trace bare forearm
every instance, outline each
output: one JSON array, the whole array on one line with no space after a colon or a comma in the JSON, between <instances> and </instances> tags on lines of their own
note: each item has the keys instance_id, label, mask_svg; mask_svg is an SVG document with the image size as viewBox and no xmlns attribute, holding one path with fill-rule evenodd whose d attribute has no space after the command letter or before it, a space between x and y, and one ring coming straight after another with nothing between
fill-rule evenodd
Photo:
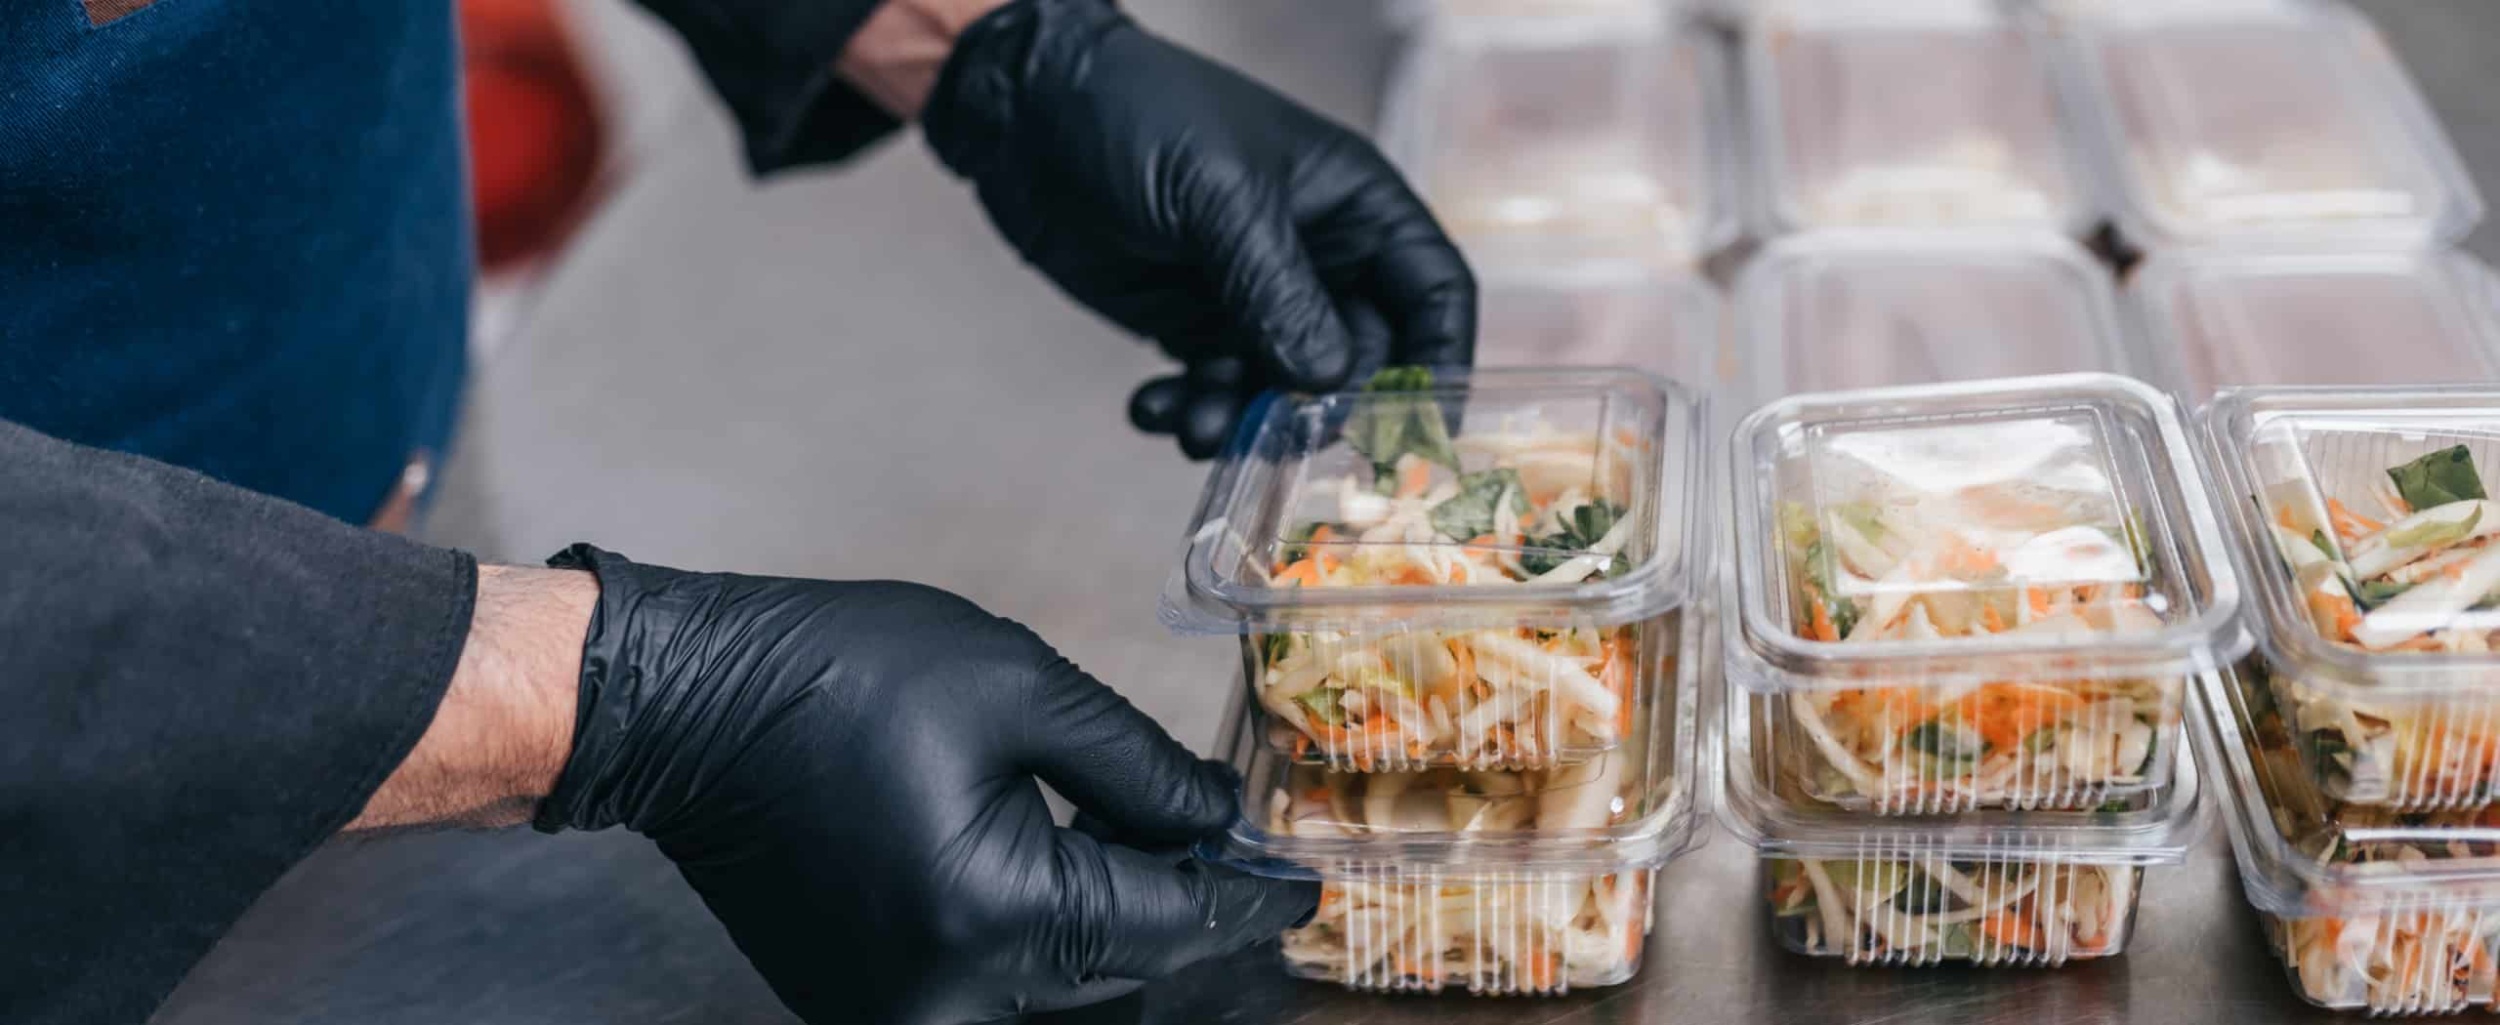
<instances>
[{"instance_id":1,"label":"bare forearm","mask_svg":"<svg viewBox=\"0 0 2500 1025\"><path fill-rule=\"evenodd\" d=\"M598 593L596 578L586 572L490 566L479 569L475 611L455 675L425 734L347 828L351 831L431 825L500 826L526 822L533 806L552 789L571 747L583 642Z\"/></svg>"},{"instance_id":2,"label":"bare forearm","mask_svg":"<svg viewBox=\"0 0 2500 1025\"><path fill-rule=\"evenodd\" d=\"M895 116L907 121L917 119L957 38L966 27L1006 0L886 0L863 24L844 51L836 69L852 86Z\"/></svg>"}]
</instances>

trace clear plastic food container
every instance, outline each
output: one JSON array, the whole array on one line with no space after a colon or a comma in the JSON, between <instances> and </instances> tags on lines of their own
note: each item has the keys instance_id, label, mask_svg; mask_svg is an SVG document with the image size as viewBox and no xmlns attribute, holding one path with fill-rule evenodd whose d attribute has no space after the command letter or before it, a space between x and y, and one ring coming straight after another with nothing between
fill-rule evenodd
<instances>
[{"instance_id":1,"label":"clear plastic food container","mask_svg":"<svg viewBox=\"0 0 2500 1025\"><path fill-rule=\"evenodd\" d=\"M2500 391L2487 388L2345 389L2268 388L2227 391L2204 414L2217 475L2264 630L2253 673L2268 679L2301 736L2301 751L2323 792L2339 801L2409 810L2480 807L2500 795L2500 659L2491 649L2500 637L2500 508L2487 499L2483 481L2500 470Z\"/></svg>"},{"instance_id":2,"label":"clear plastic food container","mask_svg":"<svg viewBox=\"0 0 2500 1025\"><path fill-rule=\"evenodd\" d=\"M1348 773L1283 758L1266 742L1248 706L1236 707L1226 748L1244 780L1243 817L1210 856L1254 872L1323 880L1321 907L1311 922L1286 934L1282 948L1288 972L1365 990L1548 994L1627 981L1638 969L1651 918L1653 870L1695 843L1695 659L1651 667L1648 716L1617 750L1574 765L1523 771L1442 768L1413 772ZM1697 617L1672 616L1658 628L1682 632L1697 644L1708 627Z\"/></svg>"},{"instance_id":3,"label":"clear plastic food container","mask_svg":"<svg viewBox=\"0 0 2500 1025\"><path fill-rule=\"evenodd\" d=\"M2129 378L2085 374L1794 397L1759 409L1736 430L1736 602L1726 672L1733 683L1768 697L1762 756L1790 769L1807 796L1853 811L1919 815L1975 808L2087 808L2163 786L2177 747L2184 675L2221 664L2246 650L2236 582L2173 399Z\"/></svg>"},{"instance_id":4,"label":"clear plastic food container","mask_svg":"<svg viewBox=\"0 0 2500 1025\"><path fill-rule=\"evenodd\" d=\"M1772 934L1791 952L1863 965L1921 966L1957 961L1986 966L2049 966L2121 954L2130 940L2145 867L2180 862L2202 829L2197 772L2183 749L2164 756L2178 762L2166 785L2092 810L2018 812L1992 809L1931 816L1877 819L1815 800L1789 763L1768 753L1771 728L1763 714L1777 699L1732 688L1727 692L1722 821L1759 852Z\"/></svg>"},{"instance_id":5,"label":"clear plastic food container","mask_svg":"<svg viewBox=\"0 0 2500 1025\"><path fill-rule=\"evenodd\" d=\"M2123 231L2139 240L2178 243L2327 233L2418 241L2461 238L2481 216L2481 200L2444 132L2383 40L2365 18L2339 3L2245 4L2212 7L2137 3L2070 25L2079 104L2094 122L2109 193Z\"/></svg>"},{"instance_id":6,"label":"clear plastic food container","mask_svg":"<svg viewBox=\"0 0 2500 1025\"><path fill-rule=\"evenodd\" d=\"M2042 43L1992 0L1922 0L1879 5L1805 4L1774 7L1747 26L1744 70L1759 188L1754 190L1756 230L1767 236L1812 229L1983 229L2081 233L2093 215L2077 154L2069 142Z\"/></svg>"},{"instance_id":7,"label":"clear plastic food container","mask_svg":"<svg viewBox=\"0 0 2500 1025\"><path fill-rule=\"evenodd\" d=\"M1624 366L1647 370L1696 387L1706 387L1732 379L1733 361L1722 345L1721 302L1708 282L1689 273L1633 266L1537 269L1480 267L1477 367Z\"/></svg>"},{"instance_id":8,"label":"clear plastic food container","mask_svg":"<svg viewBox=\"0 0 2500 1025\"><path fill-rule=\"evenodd\" d=\"M1757 403L1794 393L2078 371L2126 372L2136 368L2123 345L2109 273L2074 242L2053 238L1976 243L1908 242L1795 235L1767 246L1738 278L1735 301L1744 342L1746 390Z\"/></svg>"},{"instance_id":9,"label":"clear plastic food container","mask_svg":"<svg viewBox=\"0 0 2500 1025\"><path fill-rule=\"evenodd\" d=\"M1644 628L1686 604L1694 581L1708 579L1707 441L1702 408L1681 386L1638 370L1484 370L1438 383L1389 372L1363 390L1318 397L1270 395L1247 413L1242 433L1211 476L1179 570L1165 588L1163 620L1181 632L1241 634L1247 677L1281 750L1300 760L1367 772L1440 766L1530 768L1581 761L1614 749L1640 718L1639 673L1674 653L1675 633Z\"/></svg>"},{"instance_id":10,"label":"clear plastic food container","mask_svg":"<svg viewBox=\"0 0 2500 1025\"><path fill-rule=\"evenodd\" d=\"M2297 739L2266 686L2243 674L2224 671L2200 680L2197 725L2206 774L2218 781L2240 879L2297 994L2317 1006L2382 1014L2446 1013L2493 1001L2500 946L2500 809L2411 812L2335 803L2319 791L2303 768Z\"/></svg>"},{"instance_id":11,"label":"clear plastic food container","mask_svg":"<svg viewBox=\"0 0 2500 1025\"><path fill-rule=\"evenodd\" d=\"M1672 12L1678 0L1388 0L1385 6L1391 25L1406 29L1431 29L1438 19L1533 19L1537 18L1604 19L1634 26L1660 25Z\"/></svg>"},{"instance_id":12,"label":"clear plastic food container","mask_svg":"<svg viewBox=\"0 0 2500 1025\"><path fill-rule=\"evenodd\" d=\"M1472 259L1546 265L1612 259L1670 259L1688 265L1733 237L1736 226L1726 168L1712 156L1726 151L1731 134L1718 118L1722 55L1708 34L1689 28L1630 27L1610 18L1441 19L1410 48L1386 92L1379 136L1383 149L1403 168Z\"/></svg>"},{"instance_id":13,"label":"clear plastic food container","mask_svg":"<svg viewBox=\"0 0 2500 1025\"><path fill-rule=\"evenodd\" d=\"M2380 385L2405 383L2486 381L2500 376L2500 291L2489 268L2460 252L2438 248L2405 247L2378 251L2181 250L2157 253L2136 269L2126 290L2149 351L2162 357L2168 381L2198 401L2223 387L2267 385Z\"/></svg>"}]
</instances>

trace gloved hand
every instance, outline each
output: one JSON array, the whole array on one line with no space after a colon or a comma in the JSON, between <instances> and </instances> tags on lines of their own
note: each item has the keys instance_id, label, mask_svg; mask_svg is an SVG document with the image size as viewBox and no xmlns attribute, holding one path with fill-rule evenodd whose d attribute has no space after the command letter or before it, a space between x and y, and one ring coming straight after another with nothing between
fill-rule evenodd
<instances>
[{"instance_id":1,"label":"gloved hand","mask_svg":"<svg viewBox=\"0 0 2500 1025\"><path fill-rule=\"evenodd\" d=\"M1184 453L1204 459L1224 444L1247 398L1266 386L1315 391L1332 389L1390 363L1456 368L1473 360L1476 288L1463 259L1398 174L1368 141L1237 73L1146 33L1104 0L1015 0L971 25L959 38L922 115L925 134L945 164L974 183L990 217L1020 254L1072 296L1188 365L1186 375L1147 382L1131 400L1131 418L1141 430L1176 433Z\"/></svg>"},{"instance_id":2,"label":"gloved hand","mask_svg":"<svg viewBox=\"0 0 2500 1025\"><path fill-rule=\"evenodd\" d=\"M573 756L534 821L543 830L624 825L657 841L781 998L809 1022L965 1022L1105 1000L1186 964L1275 935L1316 908L1316 885L1259 879L1201 863L1112 845L1054 824L1034 780L1041 778L1123 838L1175 844L1225 828L1235 814L1235 777L1223 765L1194 758L1133 706L1059 656L1028 630L936 589L894 582L845 583L677 572L577 544L550 564L594 570L601 590L586 640Z\"/></svg>"}]
</instances>

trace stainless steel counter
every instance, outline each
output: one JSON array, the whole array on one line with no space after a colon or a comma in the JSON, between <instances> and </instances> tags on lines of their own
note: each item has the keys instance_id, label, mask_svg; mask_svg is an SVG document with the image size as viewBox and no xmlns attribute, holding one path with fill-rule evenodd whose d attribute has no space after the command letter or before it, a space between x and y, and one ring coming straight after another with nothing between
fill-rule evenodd
<instances>
[{"instance_id":1,"label":"stainless steel counter","mask_svg":"<svg viewBox=\"0 0 2500 1025\"><path fill-rule=\"evenodd\" d=\"M1152 602L1202 474L1121 424L1125 394L1159 359L1064 303L995 241L967 197L913 143L893 148L849 172L748 187L720 117L694 103L552 279L531 323L482 368L432 535L503 559L534 559L577 537L673 565L838 577L903 576L952 588L1032 625L1187 740L1211 743L1233 656L1226 642L1170 638L1155 625ZM157 1018L161 1025L790 1021L663 859L628 834L546 837L520 832L412 836L332 846L298 868L237 926ZM1766 937L1750 855L1725 837L1668 870L1645 969L1631 985L1552 1000L1366 997L1283 978L1265 950L1188 972L1107 1015L1163 1022L1731 1022L1826 1023L2325 1021L2293 998L2243 903L2217 830L2192 864L2151 875L2134 947L2122 958L2055 970L1853 970L1783 954ZM1343 0L1131 2L1147 22L1220 54L1349 121L1367 124L1389 46L1369 4ZM2481 0L2369 3L2423 78L2489 193L2500 197L2500 102L2489 87L2500 9Z\"/></svg>"}]
</instances>

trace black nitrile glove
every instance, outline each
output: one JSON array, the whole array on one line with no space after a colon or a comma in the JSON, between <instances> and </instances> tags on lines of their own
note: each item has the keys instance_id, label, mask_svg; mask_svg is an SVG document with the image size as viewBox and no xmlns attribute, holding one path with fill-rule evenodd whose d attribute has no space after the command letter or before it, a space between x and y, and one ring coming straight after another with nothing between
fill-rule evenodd
<instances>
[{"instance_id":1,"label":"black nitrile glove","mask_svg":"<svg viewBox=\"0 0 2500 1025\"><path fill-rule=\"evenodd\" d=\"M1203 459L1222 446L1247 399L1263 387L1330 390L1390 363L1459 368L1473 360L1476 289L1461 256L1395 170L1366 140L1235 72L1145 33L1104 0L1014 0L961 34L923 113L924 133L945 164L974 183L991 218L1021 255L1075 298L1133 332L1157 340L1188 372L1148 382L1132 398L1130 416L1141 430L1176 433L1185 453Z\"/></svg>"},{"instance_id":2,"label":"black nitrile glove","mask_svg":"<svg viewBox=\"0 0 2500 1025\"><path fill-rule=\"evenodd\" d=\"M585 645L574 753L535 821L544 830L624 825L657 841L785 1003L811 1022L965 1022L1105 1000L1188 963L1276 935L1316 907L1317 886L1255 878L1201 863L1115 845L1054 824L1034 779L1044 780L1119 836L1162 846L1222 830L1235 814L1234 777L1222 764L1198 760L1130 704L1068 662L1026 629L936 589L894 582L847 583L677 572L577 544L550 564L594 570L602 588Z\"/></svg>"}]
</instances>

